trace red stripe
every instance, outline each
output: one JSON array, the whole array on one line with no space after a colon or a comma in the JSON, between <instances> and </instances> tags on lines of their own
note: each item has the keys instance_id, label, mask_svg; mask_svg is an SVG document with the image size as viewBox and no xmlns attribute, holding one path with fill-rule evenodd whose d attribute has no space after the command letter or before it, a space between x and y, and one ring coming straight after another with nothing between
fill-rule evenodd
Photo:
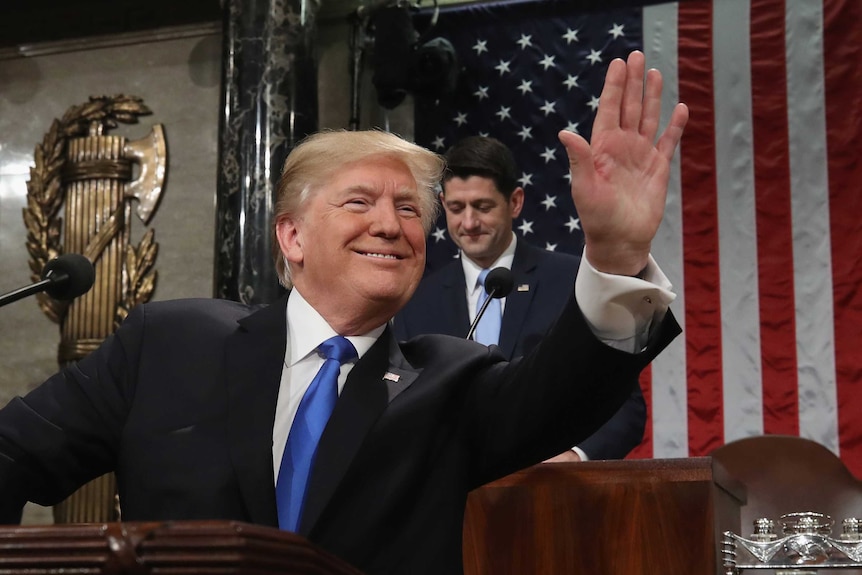
<instances>
[{"instance_id":1,"label":"red stripe","mask_svg":"<svg viewBox=\"0 0 862 575\"><path fill-rule=\"evenodd\" d=\"M715 136L713 100L712 6L710 2L680 2L678 11L679 31L679 97L690 108L690 120L681 144L681 167L685 311L688 406L688 442L690 456L705 455L724 443L723 424L719 259L716 191Z\"/></svg>"},{"instance_id":2,"label":"red stripe","mask_svg":"<svg viewBox=\"0 0 862 575\"><path fill-rule=\"evenodd\" d=\"M862 228L862 155L860 149L862 134L862 50L859 27L862 20L862 4L857 0L824 0L824 60L829 190L833 276L833 293L839 439L840 457L853 473L862 478L862 363Z\"/></svg>"},{"instance_id":3,"label":"red stripe","mask_svg":"<svg viewBox=\"0 0 862 575\"><path fill-rule=\"evenodd\" d=\"M794 280L788 121L785 46L785 0L753 0L751 4L751 29L750 48L752 56L751 69L757 241L764 433L799 435Z\"/></svg>"}]
</instances>

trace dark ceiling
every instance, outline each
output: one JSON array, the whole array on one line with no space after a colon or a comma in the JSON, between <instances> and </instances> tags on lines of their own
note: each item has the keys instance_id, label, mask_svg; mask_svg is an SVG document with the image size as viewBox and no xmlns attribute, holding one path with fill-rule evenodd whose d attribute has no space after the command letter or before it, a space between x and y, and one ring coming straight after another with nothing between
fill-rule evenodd
<instances>
[{"instance_id":1,"label":"dark ceiling","mask_svg":"<svg viewBox=\"0 0 862 575\"><path fill-rule=\"evenodd\" d=\"M0 0L0 49L41 42L49 42L100 35L134 32L170 26L178 26L217 21L221 19L221 0Z\"/></svg>"},{"instance_id":2,"label":"dark ceiling","mask_svg":"<svg viewBox=\"0 0 862 575\"><path fill-rule=\"evenodd\" d=\"M145 31L159 28L217 22L222 20L222 0L0 0L0 49L36 43L60 41L86 37ZM322 0L320 17L345 17L361 4L381 5L397 0ZM633 0L561 0L568 2L576 2L586 10L602 9L631 4ZM433 4L435 0L414 0L418 6L426 7ZM475 0L438 0L441 5ZM652 4L667 0L635 0L641 4Z\"/></svg>"}]
</instances>

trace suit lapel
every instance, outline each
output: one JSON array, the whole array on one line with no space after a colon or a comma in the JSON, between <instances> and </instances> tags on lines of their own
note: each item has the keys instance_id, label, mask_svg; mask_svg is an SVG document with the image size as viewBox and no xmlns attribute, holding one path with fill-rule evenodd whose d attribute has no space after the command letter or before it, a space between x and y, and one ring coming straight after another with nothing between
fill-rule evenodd
<instances>
[{"instance_id":1,"label":"suit lapel","mask_svg":"<svg viewBox=\"0 0 862 575\"><path fill-rule=\"evenodd\" d=\"M466 283L460 258L452 262L444 268L442 283L443 290L441 303L437 311L446 317L445 325L449 328L444 333L458 337L465 337L470 327L469 313L465 296L466 290Z\"/></svg>"},{"instance_id":2,"label":"suit lapel","mask_svg":"<svg viewBox=\"0 0 862 575\"><path fill-rule=\"evenodd\" d=\"M272 450L272 436L276 406L286 346L286 296L277 302L241 320L239 329L226 341L225 374L228 392L228 442L244 503L251 522L267 525L278 526L273 473Z\"/></svg>"},{"instance_id":3,"label":"suit lapel","mask_svg":"<svg viewBox=\"0 0 862 575\"><path fill-rule=\"evenodd\" d=\"M517 242L512 268L514 283L513 291L507 297L501 327L501 331L498 345L506 356L511 359L517 343L518 336L527 317L534 297L538 287L538 279L534 274L537 264L536 252L524 240Z\"/></svg>"},{"instance_id":4,"label":"suit lapel","mask_svg":"<svg viewBox=\"0 0 862 575\"><path fill-rule=\"evenodd\" d=\"M365 439L368 432L392 400L412 383L420 373L406 362L388 327L381 336L351 371L331 417L320 440L306 495L299 532L305 536L310 532L333 495Z\"/></svg>"}]
</instances>

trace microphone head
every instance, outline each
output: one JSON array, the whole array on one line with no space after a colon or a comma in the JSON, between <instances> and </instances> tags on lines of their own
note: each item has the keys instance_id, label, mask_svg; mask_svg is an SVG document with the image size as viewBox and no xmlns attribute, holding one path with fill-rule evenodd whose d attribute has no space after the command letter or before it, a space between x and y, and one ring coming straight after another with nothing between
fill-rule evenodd
<instances>
[{"instance_id":1,"label":"microphone head","mask_svg":"<svg viewBox=\"0 0 862 575\"><path fill-rule=\"evenodd\" d=\"M93 265L84 255L69 253L50 260L44 267L41 275L42 279L51 281L50 285L45 289L46 293L54 299L69 300L84 294L93 286L95 278L95 270Z\"/></svg>"},{"instance_id":2,"label":"microphone head","mask_svg":"<svg viewBox=\"0 0 862 575\"><path fill-rule=\"evenodd\" d=\"M514 280L512 272L508 269L504 267L498 267L491 270L486 277L484 284L485 290L492 298L504 298L510 293L514 285Z\"/></svg>"}]
</instances>

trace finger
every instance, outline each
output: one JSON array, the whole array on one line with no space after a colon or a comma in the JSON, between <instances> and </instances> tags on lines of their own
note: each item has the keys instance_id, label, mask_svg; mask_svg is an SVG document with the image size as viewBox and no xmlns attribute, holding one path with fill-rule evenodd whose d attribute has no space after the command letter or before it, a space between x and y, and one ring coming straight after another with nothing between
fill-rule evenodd
<instances>
[{"instance_id":1,"label":"finger","mask_svg":"<svg viewBox=\"0 0 862 575\"><path fill-rule=\"evenodd\" d=\"M599 102L599 106L593 126L593 133L604 130L618 129L620 122L620 111L625 83L626 65L621 59L613 59L609 65Z\"/></svg>"},{"instance_id":2,"label":"finger","mask_svg":"<svg viewBox=\"0 0 862 575\"><path fill-rule=\"evenodd\" d=\"M658 130L661 112L662 77L659 71L651 68L647 73L646 80L646 87L644 93L643 111L640 123L639 132L651 142L654 142Z\"/></svg>"},{"instance_id":3,"label":"finger","mask_svg":"<svg viewBox=\"0 0 862 575\"><path fill-rule=\"evenodd\" d=\"M643 77L644 73L645 61L643 53L639 51L633 51L627 59L626 76L622 105L620 127L625 130L638 130L641 119L644 83Z\"/></svg>"},{"instance_id":4,"label":"finger","mask_svg":"<svg viewBox=\"0 0 862 575\"><path fill-rule=\"evenodd\" d=\"M658 151L670 162L678 145L681 139L684 129L689 117L689 110L685 104L678 103L674 109L669 123L659 140L657 144Z\"/></svg>"},{"instance_id":5,"label":"finger","mask_svg":"<svg viewBox=\"0 0 862 575\"><path fill-rule=\"evenodd\" d=\"M571 175L572 177L572 191L579 187L575 182L588 182L593 176L594 169L591 149L589 144L581 135L565 130L561 130L558 135L559 140L565 148L568 156Z\"/></svg>"}]
</instances>

